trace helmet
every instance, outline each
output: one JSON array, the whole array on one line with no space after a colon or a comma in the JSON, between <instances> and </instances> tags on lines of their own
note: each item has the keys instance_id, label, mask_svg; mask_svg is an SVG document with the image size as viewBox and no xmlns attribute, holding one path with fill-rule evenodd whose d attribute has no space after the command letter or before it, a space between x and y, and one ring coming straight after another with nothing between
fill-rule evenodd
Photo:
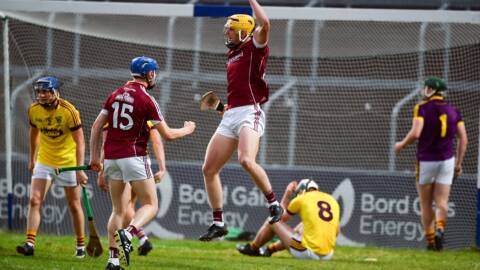
<instances>
[{"instance_id":1,"label":"helmet","mask_svg":"<svg viewBox=\"0 0 480 270\"><path fill-rule=\"evenodd\" d=\"M437 92L438 91L443 91L447 89L445 81L440 78L436 77L429 77L425 80L424 85L425 87L429 87L433 89Z\"/></svg>"},{"instance_id":2,"label":"helmet","mask_svg":"<svg viewBox=\"0 0 480 270\"><path fill-rule=\"evenodd\" d=\"M54 77L50 76L45 76L47 77L42 77L36 80L33 86L34 88L34 90L45 90L58 91L60 86L58 79Z\"/></svg>"},{"instance_id":3,"label":"helmet","mask_svg":"<svg viewBox=\"0 0 480 270\"><path fill-rule=\"evenodd\" d=\"M38 103L45 107L48 107L54 104L56 100L59 96L59 92L60 84L57 78L56 78L52 76L46 76L38 79L34 82L33 87L35 92L35 96ZM41 91L39 90L44 90L51 91L53 94L53 98L51 98L47 100L38 96L38 91Z\"/></svg>"},{"instance_id":4,"label":"helmet","mask_svg":"<svg viewBox=\"0 0 480 270\"><path fill-rule=\"evenodd\" d=\"M132 59L130 67L131 73L132 76L137 77L145 78L147 73L151 71L155 71L159 69L159 67L157 61L151 58L145 56L141 56L133 59Z\"/></svg>"},{"instance_id":5,"label":"helmet","mask_svg":"<svg viewBox=\"0 0 480 270\"><path fill-rule=\"evenodd\" d=\"M252 33L255 27L255 23L254 19L250 15L244 14L236 14L229 17L228 18L226 23L225 24L225 29L231 29L235 32L238 33L239 39L243 43ZM225 43L226 46L231 49L235 48L238 44L234 44L230 41L228 39ZM246 38L245 36L242 40L242 33L246 33Z\"/></svg>"},{"instance_id":6,"label":"helmet","mask_svg":"<svg viewBox=\"0 0 480 270\"><path fill-rule=\"evenodd\" d=\"M319 189L318 185L314 180L308 179L303 179L298 183L295 194L300 194L307 191L311 188L313 188L317 190Z\"/></svg>"},{"instance_id":7,"label":"helmet","mask_svg":"<svg viewBox=\"0 0 480 270\"><path fill-rule=\"evenodd\" d=\"M238 31L246 32L248 36L252 33L255 27L255 23L254 19L250 15L244 14L236 14L229 17L228 17L227 21L225 25L225 28L229 28L237 32Z\"/></svg>"}]
</instances>

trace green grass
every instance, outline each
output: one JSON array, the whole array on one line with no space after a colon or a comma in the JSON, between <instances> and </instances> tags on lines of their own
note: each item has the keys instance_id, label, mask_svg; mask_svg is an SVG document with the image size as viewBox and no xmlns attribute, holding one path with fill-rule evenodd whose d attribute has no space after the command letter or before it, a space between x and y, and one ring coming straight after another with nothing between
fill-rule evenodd
<instances>
[{"instance_id":1,"label":"green grass","mask_svg":"<svg viewBox=\"0 0 480 270\"><path fill-rule=\"evenodd\" d=\"M152 239L154 250L146 257L138 257L135 252L131 257L131 265L127 269L197 269L201 270L214 269L237 269L241 270L258 269L290 270L295 269L404 269L412 270L417 269L425 270L430 269L438 270L443 269L459 269L480 270L480 253L472 249L440 252L430 252L408 249L396 249L369 247L364 248L338 247L332 261L325 262L313 261L303 261L294 259L285 251L276 254L270 258L249 257L239 254L235 249L235 242L221 241L206 243L190 240L176 241ZM107 258L107 251L99 258L87 257L81 261L73 257L74 241L73 236L61 236L39 235L34 257L25 257L15 253L15 246L24 241L24 235L0 232L0 265L1 269L96 269L104 269ZM106 245L106 239L101 239L105 249ZM376 259L376 263L368 260L372 258Z\"/></svg>"}]
</instances>

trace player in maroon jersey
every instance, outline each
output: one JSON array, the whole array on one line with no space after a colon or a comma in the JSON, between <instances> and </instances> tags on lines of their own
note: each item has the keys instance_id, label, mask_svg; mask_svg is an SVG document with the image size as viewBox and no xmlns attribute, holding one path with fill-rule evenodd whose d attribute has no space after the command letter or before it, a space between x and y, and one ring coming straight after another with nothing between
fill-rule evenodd
<instances>
[{"instance_id":1,"label":"player in maroon jersey","mask_svg":"<svg viewBox=\"0 0 480 270\"><path fill-rule=\"evenodd\" d=\"M448 201L451 185L454 178L460 175L468 140L464 122L458 110L446 100L442 94L446 88L446 84L442 79L435 77L426 78L423 91L424 100L415 106L413 118L412 128L402 141L395 143L395 150L398 154L404 147L418 140L417 149L417 188L419 195L422 221L427 242L427 250L442 250L448 209ZM454 139L457 138L456 157L454 151ZM434 201L436 206L436 214L433 210L432 205Z\"/></svg>"},{"instance_id":2,"label":"player in maroon jersey","mask_svg":"<svg viewBox=\"0 0 480 270\"><path fill-rule=\"evenodd\" d=\"M209 227L207 232L199 238L202 242L225 236L228 232L223 220L223 195L219 173L236 149L238 150L238 159L243 168L248 172L257 186L264 194L269 204L270 222L277 222L282 215L283 211L276 198L266 172L256 161L260 138L264 132L265 124L265 115L260 106L268 100L269 92L268 86L264 79L265 72L269 51L268 42L270 27L270 22L263 9L256 0L249 0L250 5L257 20L257 27L252 16L242 14L232 15L227 20L224 33L228 50L226 67L227 71L227 105L224 110L223 118L216 131L212 137L207 148L203 168L204 181L210 205L213 211L213 224Z\"/></svg>"},{"instance_id":3,"label":"player in maroon jersey","mask_svg":"<svg viewBox=\"0 0 480 270\"><path fill-rule=\"evenodd\" d=\"M161 136L157 129L152 128L153 126L150 121L146 123L150 131L150 135L149 137L154 155L158 165L158 171L154 175L154 179L156 184L160 183L161 179L165 174L166 172L164 147ZM134 236L138 237L139 242L137 250L139 256L147 256L149 252L153 249L153 245L149 240L147 235L142 227L137 228L138 233ZM128 227L135 214L136 199L137 197L135 193L131 191L131 186L127 184L125 188L130 190L131 196L126 208L123 221L123 227ZM101 191L108 192L108 187L107 180L104 175L104 171L102 170L98 172L97 183ZM104 141L107 135L107 126L104 127L104 131L102 135ZM103 160L102 156L101 160Z\"/></svg>"},{"instance_id":4,"label":"player in maroon jersey","mask_svg":"<svg viewBox=\"0 0 480 270\"><path fill-rule=\"evenodd\" d=\"M158 202L153 174L148 161L147 152L147 143L149 136L147 121L151 121L154 126L166 140L172 140L180 138L192 133L196 127L194 122L186 121L183 128L171 129L161 115L159 107L154 98L146 91L155 87L156 73L158 66L156 60L142 56L133 59L131 63L131 71L133 79L110 94L92 127L90 143L91 164L93 170L100 171L102 167L100 156L102 144L102 134L103 128L108 122L107 135L104 145L104 173L110 180L109 186L112 202L112 212L108 224L108 234L110 253L107 269L122 269L119 264L121 260L125 265L129 265L129 254L131 250L131 237L137 234L137 230L151 220L156 214L158 210ZM126 186L127 181L137 195L140 206L127 229L121 229L123 218L130 193Z\"/></svg>"}]
</instances>

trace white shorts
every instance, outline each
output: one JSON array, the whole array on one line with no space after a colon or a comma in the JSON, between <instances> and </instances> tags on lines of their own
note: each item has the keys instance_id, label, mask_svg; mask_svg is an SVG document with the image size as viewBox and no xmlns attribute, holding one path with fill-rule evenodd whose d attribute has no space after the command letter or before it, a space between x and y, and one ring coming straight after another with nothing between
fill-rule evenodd
<instances>
[{"instance_id":1,"label":"white shorts","mask_svg":"<svg viewBox=\"0 0 480 270\"><path fill-rule=\"evenodd\" d=\"M289 251L291 255L295 258L300 259L324 260L330 260L333 256L334 252L333 250L328 253L328 254L323 256L318 254L307 248L304 250L298 250L292 247L289 247ZM297 241L295 242L301 243L301 236L297 234L292 235L292 241Z\"/></svg>"},{"instance_id":2,"label":"white shorts","mask_svg":"<svg viewBox=\"0 0 480 270\"><path fill-rule=\"evenodd\" d=\"M119 159L104 159L104 175L110 179L108 180L123 180L124 182L128 182L138 180L144 180L148 179L153 178L153 174L151 168L151 162L148 156L142 156L138 157L131 157Z\"/></svg>"},{"instance_id":3,"label":"white shorts","mask_svg":"<svg viewBox=\"0 0 480 270\"><path fill-rule=\"evenodd\" d=\"M35 166L33 170L32 180L35 179L40 179L53 180L55 185L65 187L73 187L77 186L76 173L75 171L66 171L59 174L60 175L55 175L55 167L49 166L36 162Z\"/></svg>"},{"instance_id":4,"label":"white shorts","mask_svg":"<svg viewBox=\"0 0 480 270\"><path fill-rule=\"evenodd\" d=\"M222 120L217 129L216 132L217 133L230 138L238 139L242 127L248 127L258 132L259 135L262 136L264 132L265 128L265 114L261 108L257 105L247 105L233 108L226 111L223 116Z\"/></svg>"},{"instance_id":5,"label":"white shorts","mask_svg":"<svg viewBox=\"0 0 480 270\"><path fill-rule=\"evenodd\" d=\"M419 161L419 184L422 185L437 183L447 185L451 185L453 180L454 173L455 159L454 157L450 158L450 159L442 161Z\"/></svg>"}]
</instances>

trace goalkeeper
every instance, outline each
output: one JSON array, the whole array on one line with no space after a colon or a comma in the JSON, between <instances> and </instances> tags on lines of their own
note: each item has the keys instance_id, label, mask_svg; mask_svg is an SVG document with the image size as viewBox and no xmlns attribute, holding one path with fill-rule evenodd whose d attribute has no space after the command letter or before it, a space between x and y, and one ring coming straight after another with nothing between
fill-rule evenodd
<instances>
[{"instance_id":1,"label":"goalkeeper","mask_svg":"<svg viewBox=\"0 0 480 270\"><path fill-rule=\"evenodd\" d=\"M236 246L240 253L251 256L270 256L276 252L287 248L294 258L302 259L323 260L330 260L333 255L336 242L336 238L339 232L339 218L340 210L338 202L329 194L319 191L317 183L309 179L304 179L299 182L293 181L287 186L281 202L282 206L288 210L283 215L280 222L271 224L267 220L259 230L254 240L250 243ZM292 215L299 213L301 222L293 229L286 224ZM275 234L280 238L280 240L263 248L262 246L272 239ZM291 196L295 198L290 201Z\"/></svg>"}]
</instances>

